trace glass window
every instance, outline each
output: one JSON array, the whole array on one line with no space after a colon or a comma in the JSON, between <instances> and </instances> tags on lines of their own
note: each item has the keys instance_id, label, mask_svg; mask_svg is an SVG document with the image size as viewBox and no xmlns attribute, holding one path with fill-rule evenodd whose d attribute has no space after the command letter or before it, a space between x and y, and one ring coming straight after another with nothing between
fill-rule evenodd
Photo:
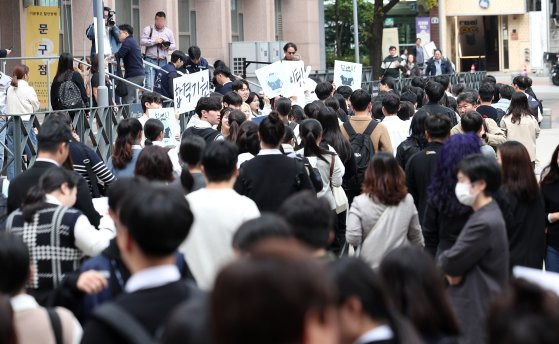
<instances>
[{"instance_id":1,"label":"glass window","mask_svg":"<svg viewBox=\"0 0 559 344\"><path fill-rule=\"evenodd\" d=\"M506 16L502 16L502 26L503 48L503 64L504 69L509 69L509 42L508 21L508 17Z\"/></svg>"}]
</instances>

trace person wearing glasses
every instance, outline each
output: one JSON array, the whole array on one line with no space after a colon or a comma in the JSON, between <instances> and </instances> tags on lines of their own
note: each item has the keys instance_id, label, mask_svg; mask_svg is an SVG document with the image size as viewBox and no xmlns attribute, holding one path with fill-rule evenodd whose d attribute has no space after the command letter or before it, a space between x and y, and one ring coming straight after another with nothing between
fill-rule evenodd
<instances>
[{"instance_id":1,"label":"person wearing glasses","mask_svg":"<svg viewBox=\"0 0 559 344\"><path fill-rule=\"evenodd\" d=\"M284 45L283 49L284 53L284 60L291 61L295 61L299 60L298 56L296 56L297 51L297 47L294 43L290 42L289 42Z\"/></svg>"}]
</instances>

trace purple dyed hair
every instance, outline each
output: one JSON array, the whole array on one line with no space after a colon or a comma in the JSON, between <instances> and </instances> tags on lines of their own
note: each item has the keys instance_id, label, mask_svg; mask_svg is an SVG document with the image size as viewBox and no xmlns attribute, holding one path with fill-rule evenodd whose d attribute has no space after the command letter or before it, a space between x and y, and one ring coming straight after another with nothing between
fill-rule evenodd
<instances>
[{"instance_id":1,"label":"purple dyed hair","mask_svg":"<svg viewBox=\"0 0 559 344\"><path fill-rule=\"evenodd\" d=\"M480 139L472 133L466 134L459 134L451 136L445 144L437 158L437 167L433 175L432 181L428 188L428 195L430 202L438 211L450 216L457 215L462 215L471 209L459 203L455 195L455 186L457 182L456 171L457 166L462 159L469 155L480 153L482 143Z\"/></svg>"}]
</instances>

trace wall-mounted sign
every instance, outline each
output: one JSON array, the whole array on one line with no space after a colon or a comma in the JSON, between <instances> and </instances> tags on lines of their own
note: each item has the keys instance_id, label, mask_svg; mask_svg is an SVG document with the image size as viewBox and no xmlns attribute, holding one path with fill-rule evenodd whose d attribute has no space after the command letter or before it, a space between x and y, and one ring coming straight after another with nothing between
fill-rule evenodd
<instances>
[{"instance_id":1,"label":"wall-mounted sign","mask_svg":"<svg viewBox=\"0 0 559 344\"><path fill-rule=\"evenodd\" d=\"M437 17L431 17L431 24L439 24L439 18Z\"/></svg>"},{"instance_id":2,"label":"wall-mounted sign","mask_svg":"<svg viewBox=\"0 0 559 344\"><path fill-rule=\"evenodd\" d=\"M483 9L487 9L488 8L490 4L490 0L480 0L479 2L479 6Z\"/></svg>"}]
</instances>

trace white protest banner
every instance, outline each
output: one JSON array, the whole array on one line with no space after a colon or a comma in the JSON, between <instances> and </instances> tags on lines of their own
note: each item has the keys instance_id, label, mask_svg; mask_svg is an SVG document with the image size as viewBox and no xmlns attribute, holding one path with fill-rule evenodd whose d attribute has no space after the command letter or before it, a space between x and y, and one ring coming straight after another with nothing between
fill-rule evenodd
<instances>
[{"instance_id":1,"label":"white protest banner","mask_svg":"<svg viewBox=\"0 0 559 344\"><path fill-rule=\"evenodd\" d=\"M303 61L281 61L283 66L285 67L287 72L289 76L290 85L288 88L291 94L287 94L285 90L281 95L288 96L292 95L302 90L305 86L306 72L305 67Z\"/></svg>"},{"instance_id":2,"label":"white protest banner","mask_svg":"<svg viewBox=\"0 0 559 344\"><path fill-rule=\"evenodd\" d=\"M288 90L290 86L290 78L286 70L282 65L280 61L279 61L258 69L255 72L261 87L265 95L271 98L275 97L282 94Z\"/></svg>"},{"instance_id":3,"label":"white protest banner","mask_svg":"<svg viewBox=\"0 0 559 344\"><path fill-rule=\"evenodd\" d=\"M434 55L434 50L436 50L436 44L432 41L423 46L424 50L424 55L425 53L426 60L432 58Z\"/></svg>"},{"instance_id":4,"label":"white protest banner","mask_svg":"<svg viewBox=\"0 0 559 344\"><path fill-rule=\"evenodd\" d=\"M334 78L333 80L337 87L344 86L348 86L352 88L352 90L356 90L361 88L362 74L362 64L340 61L336 60L334 67Z\"/></svg>"},{"instance_id":5,"label":"white protest banner","mask_svg":"<svg viewBox=\"0 0 559 344\"><path fill-rule=\"evenodd\" d=\"M162 108L160 109L148 109L148 114L149 118L154 118L159 120L163 123L164 129L164 137L162 142L166 146L177 146L180 142L176 138L176 136L180 136L180 127L178 122L175 116L175 112L173 108Z\"/></svg>"},{"instance_id":6,"label":"white protest banner","mask_svg":"<svg viewBox=\"0 0 559 344\"><path fill-rule=\"evenodd\" d=\"M210 95L209 83L210 79L208 70L204 70L196 73L189 74L173 79L174 107L177 112L182 113L188 112L194 110L199 99Z\"/></svg>"}]
</instances>

